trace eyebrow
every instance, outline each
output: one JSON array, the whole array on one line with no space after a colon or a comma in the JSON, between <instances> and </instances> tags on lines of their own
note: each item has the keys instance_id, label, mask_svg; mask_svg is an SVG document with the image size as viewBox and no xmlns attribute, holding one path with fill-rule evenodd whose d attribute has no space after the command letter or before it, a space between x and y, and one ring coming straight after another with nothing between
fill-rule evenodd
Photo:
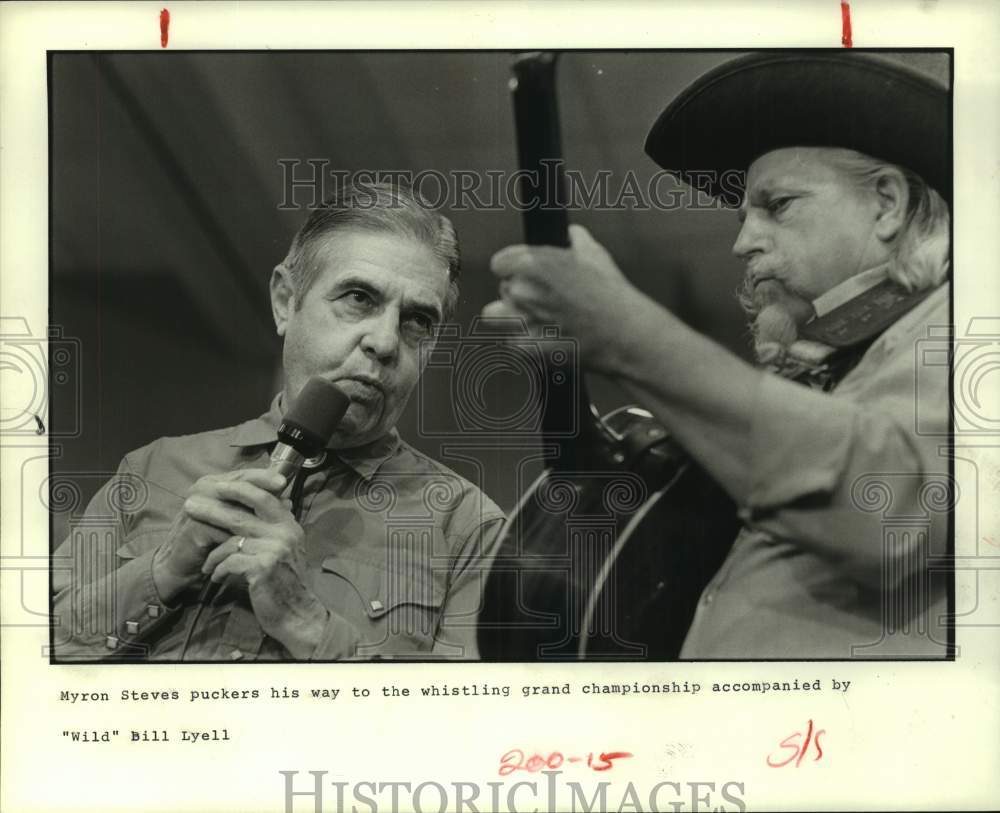
<instances>
[{"instance_id":1,"label":"eyebrow","mask_svg":"<svg viewBox=\"0 0 1000 813\"><path fill-rule=\"evenodd\" d=\"M337 281L333 288L333 292L340 293L353 289L360 289L379 301L384 300L384 292L364 278L354 275L344 277ZM435 323L441 322L443 318L441 307L436 303L421 300L404 299L401 312L405 314L422 314L428 317Z\"/></svg>"},{"instance_id":2,"label":"eyebrow","mask_svg":"<svg viewBox=\"0 0 1000 813\"><path fill-rule=\"evenodd\" d=\"M813 193L809 191L780 179L766 182L754 190L754 196L763 200L765 205L775 197L790 195L797 197L804 197ZM745 192L736 216L741 224L745 221L747 214L747 202L751 195Z\"/></svg>"}]
</instances>

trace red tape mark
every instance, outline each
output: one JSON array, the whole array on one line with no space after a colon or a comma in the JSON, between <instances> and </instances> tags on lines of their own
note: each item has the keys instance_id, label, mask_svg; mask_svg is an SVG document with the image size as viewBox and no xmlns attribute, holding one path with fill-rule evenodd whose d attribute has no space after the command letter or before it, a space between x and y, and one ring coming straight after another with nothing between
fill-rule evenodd
<instances>
[{"instance_id":1,"label":"red tape mark","mask_svg":"<svg viewBox=\"0 0 1000 813\"><path fill-rule=\"evenodd\" d=\"M170 13L168 9L165 8L161 10L159 17L161 47L165 48L168 44L170 19Z\"/></svg>"},{"instance_id":2,"label":"red tape mark","mask_svg":"<svg viewBox=\"0 0 1000 813\"><path fill-rule=\"evenodd\" d=\"M850 10L849 3L845 2L840 3L842 19L842 37L841 41L843 46L850 49L853 45L852 40L852 34Z\"/></svg>"}]
</instances>

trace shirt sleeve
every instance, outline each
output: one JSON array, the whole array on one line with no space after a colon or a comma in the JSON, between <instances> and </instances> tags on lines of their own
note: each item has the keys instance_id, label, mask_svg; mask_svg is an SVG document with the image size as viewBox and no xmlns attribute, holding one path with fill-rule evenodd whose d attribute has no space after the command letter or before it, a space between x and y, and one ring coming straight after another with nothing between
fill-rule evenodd
<instances>
[{"instance_id":1,"label":"shirt sleeve","mask_svg":"<svg viewBox=\"0 0 1000 813\"><path fill-rule=\"evenodd\" d=\"M327 608L329 615L319 642L310 660L323 661L349 659L355 658L359 646L364 643L364 638L359 630L347 618L331 609Z\"/></svg>"},{"instance_id":2,"label":"shirt sleeve","mask_svg":"<svg viewBox=\"0 0 1000 813\"><path fill-rule=\"evenodd\" d=\"M89 504L83 518L75 523L68 537L54 553L52 584L56 659L102 660L112 658L144 658L148 649L142 642L169 617L174 609L163 603L156 591L152 575L152 558L164 531L129 536L135 520L123 502L122 494L134 493L135 478L139 477L127 457L111 479L99 489Z\"/></svg>"},{"instance_id":3,"label":"shirt sleeve","mask_svg":"<svg viewBox=\"0 0 1000 813\"><path fill-rule=\"evenodd\" d=\"M452 578L432 652L435 658L461 660L478 660L480 656L477 641L477 619L482 606L485 587L491 565L498 549L504 518L503 514L491 516L479 523L471 532L466 534L455 561L452 571Z\"/></svg>"},{"instance_id":4,"label":"shirt sleeve","mask_svg":"<svg viewBox=\"0 0 1000 813\"><path fill-rule=\"evenodd\" d=\"M940 451L948 435L949 401L947 367L921 370L913 340L888 351L883 347L862 362L866 368L829 395L771 375L762 377L753 410L751 457L745 493L736 497L747 526L806 547L850 573L855 580L877 589L891 586L926 564L926 541L919 533L894 535L895 544L885 544L887 524L925 518L930 540L944 540L947 530L947 500L941 494L951 487L946 457Z\"/></svg>"}]
</instances>

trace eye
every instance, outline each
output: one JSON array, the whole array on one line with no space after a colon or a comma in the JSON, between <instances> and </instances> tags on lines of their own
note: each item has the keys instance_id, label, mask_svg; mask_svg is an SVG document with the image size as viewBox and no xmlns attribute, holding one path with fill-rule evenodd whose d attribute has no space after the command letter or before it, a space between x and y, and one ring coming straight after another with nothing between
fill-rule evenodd
<instances>
[{"instance_id":1,"label":"eye","mask_svg":"<svg viewBox=\"0 0 1000 813\"><path fill-rule=\"evenodd\" d=\"M793 196L783 196L781 197L772 198L768 203L766 208L770 214L774 215L779 214L787 209L788 205L795 199Z\"/></svg>"},{"instance_id":2,"label":"eye","mask_svg":"<svg viewBox=\"0 0 1000 813\"><path fill-rule=\"evenodd\" d=\"M347 304L358 307L363 308L369 307L375 303L372 297L367 291L359 289L352 289L343 294L342 298Z\"/></svg>"},{"instance_id":3,"label":"eye","mask_svg":"<svg viewBox=\"0 0 1000 813\"><path fill-rule=\"evenodd\" d=\"M405 323L408 329L421 335L430 335L433 330L434 324L432 319L427 315L420 313L409 314L405 319Z\"/></svg>"}]
</instances>

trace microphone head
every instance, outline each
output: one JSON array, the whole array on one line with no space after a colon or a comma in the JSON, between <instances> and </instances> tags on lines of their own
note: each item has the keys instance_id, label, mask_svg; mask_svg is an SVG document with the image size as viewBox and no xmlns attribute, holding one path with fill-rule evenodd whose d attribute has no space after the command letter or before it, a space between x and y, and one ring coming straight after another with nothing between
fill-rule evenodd
<instances>
[{"instance_id":1,"label":"microphone head","mask_svg":"<svg viewBox=\"0 0 1000 813\"><path fill-rule=\"evenodd\" d=\"M278 429L278 439L306 457L312 457L323 451L350 405L350 398L341 390L325 378L315 376L309 379L299 394L289 406Z\"/></svg>"}]
</instances>

